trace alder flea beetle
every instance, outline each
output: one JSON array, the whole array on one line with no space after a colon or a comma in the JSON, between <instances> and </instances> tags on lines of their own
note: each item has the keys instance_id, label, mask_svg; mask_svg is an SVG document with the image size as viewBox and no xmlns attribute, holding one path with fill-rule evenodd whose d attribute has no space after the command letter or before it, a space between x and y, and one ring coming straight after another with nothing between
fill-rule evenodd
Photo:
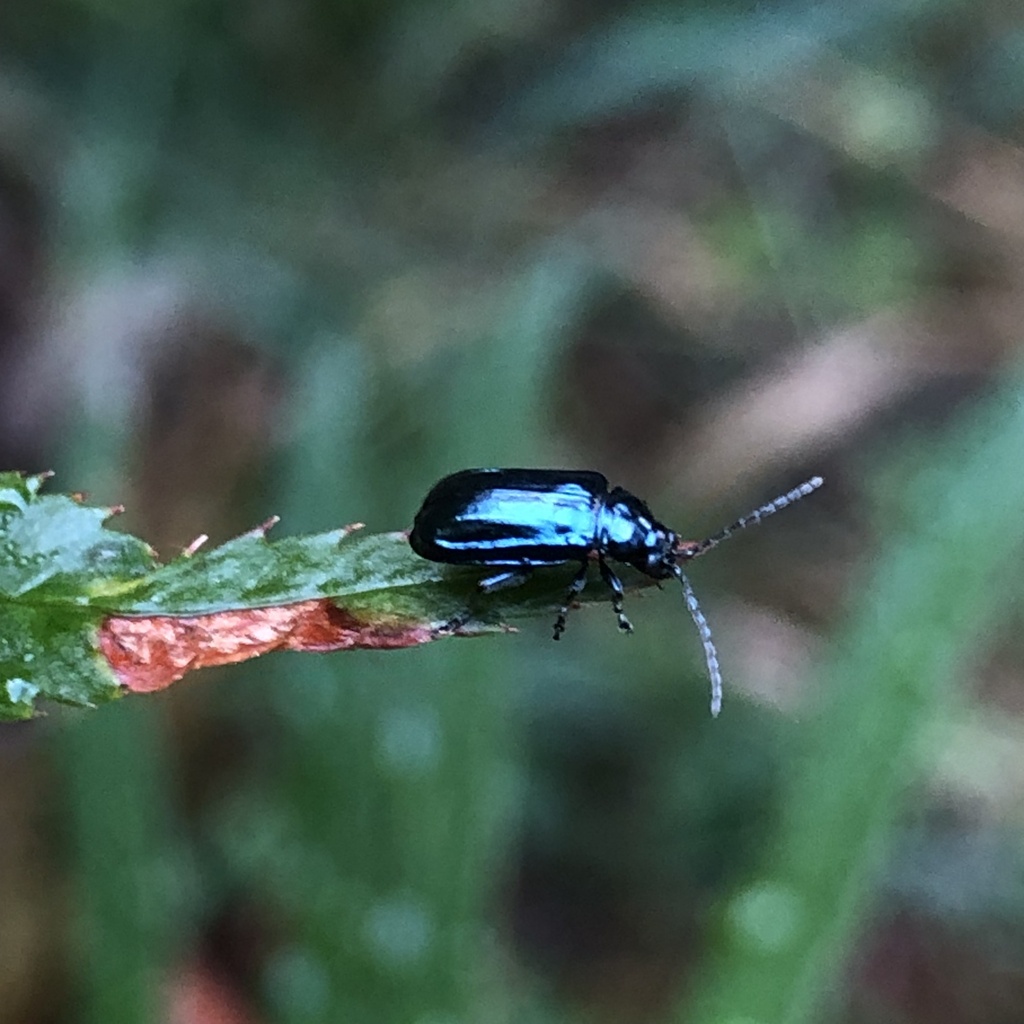
<instances>
[{"instance_id":1,"label":"alder flea beetle","mask_svg":"<svg viewBox=\"0 0 1024 1024\"><path fill-rule=\"evenodd\" d=\"M718 658L709 627L681 564L702 555L739 530L757 523L822 487L823 479L817 476L760 507L703 541L685 540L655 519L646 503L621 487L610 488L604 475L590 471L488 468L465 470L445 477L430 490L417 514L409 538L413 550L423 558L442 563L491 567L500 570L480 581L479 589L486 594L524 583L535 567L580 563L554 625L555 641L564 633L569 608L586 586L590 564L596 561L601 577L611 590L620 630L631 633L632 627L623 610L624 589L608 560L625 563L656 580L677 577L703 646L711 685L711 713L717 717L721 707L722 681Z\"/></svg>"}]
</instances>

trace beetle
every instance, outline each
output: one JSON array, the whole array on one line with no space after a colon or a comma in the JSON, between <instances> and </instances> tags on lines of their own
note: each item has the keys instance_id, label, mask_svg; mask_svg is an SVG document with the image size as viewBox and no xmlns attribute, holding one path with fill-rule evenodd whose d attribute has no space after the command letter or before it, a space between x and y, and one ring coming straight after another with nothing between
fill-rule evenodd
<instances>
[{"instance_id":1,"label":"beetle","mask_svg":"<svg viewBox=\"0 0 1024 1024\"><path fill-rule=\"evenodd\" d=\"M721 706L721 673L710 629L680 563L702 555L739 530L756 523L818 489L824 481L817 476L755 510L703 541L685 540L657 520L645 502L621 487L610 488L606 477L595 471L484 468L464 470L445 477L430 490L415 518L408 540L416 554L439 563L491 567L501 570L480 580L477 587L485 594L524 583L535 568L576 562L580 564L555 621L553 638L558 641L565 630L569 609L586 586L591 563L596 561L600 575L612 592L612 605L622 632L634 629L623 611L624 587L607 561L621 562L658 581L674 576L680 581L685 602L701 638L711 683L711 713L717 717Z\"/></svg>"}]
</instances>

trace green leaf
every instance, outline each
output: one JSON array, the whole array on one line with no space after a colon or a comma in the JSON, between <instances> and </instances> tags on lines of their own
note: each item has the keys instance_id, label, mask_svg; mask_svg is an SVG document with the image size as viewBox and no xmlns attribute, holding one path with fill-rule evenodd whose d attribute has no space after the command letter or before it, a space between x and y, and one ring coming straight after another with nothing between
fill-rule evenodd
<instances>
[{"instance_id":1,"label":"green leaf","mask_svg":"<svg viewBox=\"0 0 1024 1024\"><path fill-rule=\"evenodd\" d=\"M0 474L0 600L28 601L34 605L52 601L85 605L98 587L114 593L149 573L155 563L155 551L131 536L106 530L103 523L120 510L85 506L75 497L64 495L38 496L47 474L26 477L5 471Z\"/></svg>"},{"instance_id":2,"label":"green leaf","mask_svg":"<svg viewBox=\"0 0 1024 1024\"><path fill-rule=\"evenodd\" d=\"M506 620L560 606L566 583L565 571L545 570L522 589L483 596L476 589L481 570L441 566L414 555L404 533L364 534L353 526L317 535L269 541L266 534L273 521L207 552L190 550L164 565L144 541L108 528L107 522L118 509L90 507L74 496L39 493L46 477L0 472L0 721L32 717L41 698L87 707L116 698L127 691L146 692L166 687L193 669L244 660L274 650L325 651L356 648L395 649L446 637L507 630ZM606 600L605 588L593 588L587 600Z\"/></svg>"},{"instance_id":3,"label":"green leaf","mask_svg":"<svg viewBox=\"0 0 1024 1024\"><path fill-rule=\"evenodd\" d=\"M85 706L117 697L122 689L116 677L99 653L96 639L103 614L89 605L92 587L100 580L110 589L130 584L152 569L153 552L137 539L105 529L103 523L116 510L86 507L68 495L38 496L46 475L28 476L0 472L0 720L32 717L37 696Z\"/></svg>"}]
</instances>

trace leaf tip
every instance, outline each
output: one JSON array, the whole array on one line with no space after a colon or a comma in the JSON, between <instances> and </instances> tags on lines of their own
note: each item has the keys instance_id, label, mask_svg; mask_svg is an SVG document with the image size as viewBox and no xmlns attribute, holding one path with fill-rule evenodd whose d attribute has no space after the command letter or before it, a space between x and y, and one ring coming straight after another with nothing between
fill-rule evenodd
<instances>
[{"instance_id":1,"label":"leaf tip","mask_svg":"<svg viewBox=\"0 0 1024 1024\"><path fill-rule=\"evenodd\" d=\"M452 637L471 637L497 633L512 634L520 632L518 627L502 622L496 623L479 621L469 618L457 618L434 625L430 632L433 639L442 639Z\"/></svg>"}]
</instances>

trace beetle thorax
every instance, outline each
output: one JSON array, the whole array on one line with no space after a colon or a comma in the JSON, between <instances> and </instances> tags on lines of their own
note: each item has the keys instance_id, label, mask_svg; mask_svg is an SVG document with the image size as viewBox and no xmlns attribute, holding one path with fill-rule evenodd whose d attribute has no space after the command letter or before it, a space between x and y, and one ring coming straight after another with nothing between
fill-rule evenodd
<instances>
[{"instance_id":1,"label":"beetle thorax","mask_svg":"<svg viewBox=\"0 0 1024 1024\"><path fill-rule=\"evenodd\" d=\"M655 520L645 503L621 488L615 488L608 496L598 515L596 542L601 550L611 558L632 565L640 571L655 578L666 578L672 574L673 553L676 540L675 534Z\"/></svg>"}]
</instances>

